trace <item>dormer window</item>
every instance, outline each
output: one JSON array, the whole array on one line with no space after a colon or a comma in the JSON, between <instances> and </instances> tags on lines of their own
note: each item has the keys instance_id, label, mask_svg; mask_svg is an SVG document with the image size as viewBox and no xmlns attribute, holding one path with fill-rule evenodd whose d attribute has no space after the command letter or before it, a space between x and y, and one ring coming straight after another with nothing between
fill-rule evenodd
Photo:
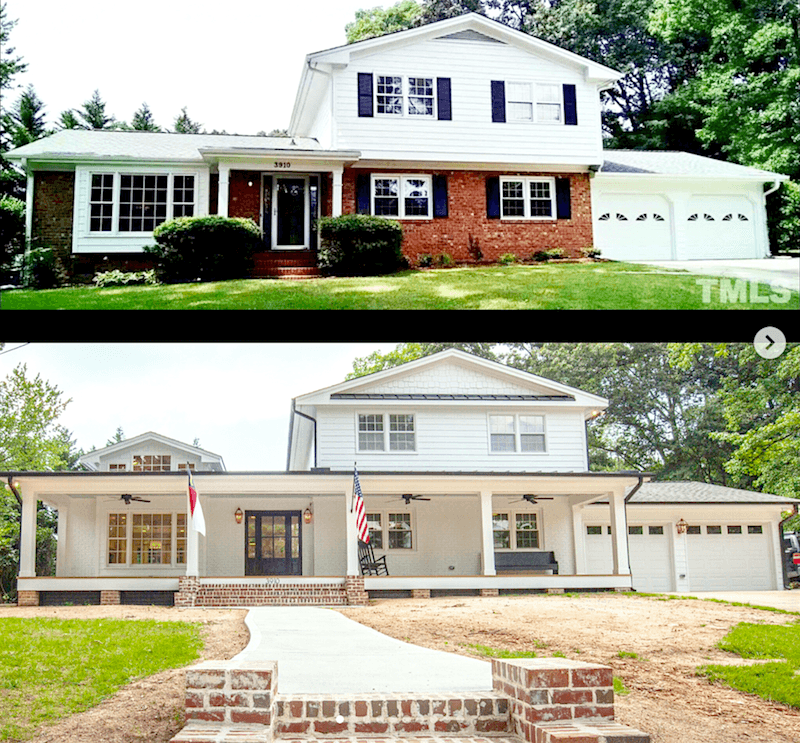
<instances>
[{"instance_id":1,"label":"dormer window","mask_svg":"<svg viewBox=\"0 0 800 743\"><path fill-rule=\"evenodd\" d=\"M357 448L359 452L379 451L415 451L416 447L415 432L415 418L413 414L358 414Z\"/></svg>"},{"instance_id":2,"label":"dormer window","mask_svg":"<svg viewBox=\"0 0 800 743\"><path fill-rule=\"evenodd\" d=\"M167 471L171 470L171 455L133 455L133 472L139 472L152 471L156 472Z\"/></svg>"}]
</instances>

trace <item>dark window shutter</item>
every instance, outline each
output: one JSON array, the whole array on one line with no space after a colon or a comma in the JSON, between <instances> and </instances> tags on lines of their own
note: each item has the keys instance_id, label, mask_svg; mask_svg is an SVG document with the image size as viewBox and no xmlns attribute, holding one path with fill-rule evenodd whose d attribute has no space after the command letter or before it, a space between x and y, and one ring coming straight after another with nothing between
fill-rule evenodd
<instances>
[{"instance_id":1,"label":"dark window shutter","mask_svg":"<svg viewBox=\"0 0 800 743\"><path fill-rule=\"evenodd\" d=\"M491 95L492 121L501 123L506 122L505 89L504 81L491 81Z\"/></svg>"},{"instance_id":2,"label":"dark window shutter","mask_svg":"<svg viewBox=\"0 0 800 743\"><path fill-rule=\"evenodd\" d=\"M577 125L576 86L572 84L563 84L563 91L564 113L565 125Z\"/></svg>"},{"instance_id":3,"label":"dark window shutter","mask_svg":"<svg viewBox=\"0 0 800 743\"><path fill-rule=\"evenodd\" d=\"M371 179L369 174L358 174L356 182L356 210L357 214L370 214L370 197Z\"/></svg>"},{"instance_id":4,"label":"dark window shutter","mask_svg":"<svg viewBox=\"0 0 800 743\"><path fill-rule=\"evenodd\" d=\"M492 219L500 219L500 192L499 177L496 176L487 178L486 183L487 211L487 218Z\"/></svg>"},{"instance_id":5,"label":"dark window shutter","mask_svg":"<svg viewBox=\"0 0 800 743\"><path fill-rule=\"evenodd\" d=\"M446 175L436 174L433 177L433 216L436 218L448 218L448 203L447 180Z\"/></svg>"},{"instance_id":6,"label":"dark window shutter","mask_svg":"<svg viewBox=\"0 0 800 743\"><path fill-rule=\"evenodd\" d=\"M556 178L556 210L558 219L571 219L570 178Z\"/></svg>"},{"instance_id":7,"label":"dark window shutter","mask_svg":"<svg viewBox=\"0 0 800 743\"><path fill-rule=\"evenodd\" d=\"M373 77L371 73L358 73L358 117L373 117Z\"/></svg>"},{"instance_id":8,"label":"dark window shutter","mask_svg":"<svg viewBox=\"0 0 800 743\"><path fill-rule=\"evenodd\" d=\"M438 116L438 120L452 120L451 99L451 78L437 78L437 94Z\"/></svg>"}]
</instances>

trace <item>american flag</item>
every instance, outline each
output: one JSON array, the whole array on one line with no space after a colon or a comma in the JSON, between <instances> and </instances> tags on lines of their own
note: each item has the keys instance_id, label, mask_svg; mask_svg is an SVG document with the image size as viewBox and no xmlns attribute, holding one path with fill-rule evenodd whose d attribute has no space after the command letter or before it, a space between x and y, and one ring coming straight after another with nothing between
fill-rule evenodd
<instances>
[{"instance_id":1,"label":"american flag","mask_svg":"<svg viewBox=\"0 0 800 743\"><path fill-rule=\"evenodd\" d=\"M194 484L191 470L187 465L190 508L193 527L196 531L204 535L206 534L204 517L197 491Z\"/></svg>"},{"instance_id":2,"label":"american flag","mask_svg":"<svg viewBox=\"0 0 800 743\"><path fill-rule=\"evenodd\" d=\"M356 519L356 525L359 539L365 543L369 543L369 532L362 492L356 467L354 465L354 507Z\"/></svg>"}]
</instances>

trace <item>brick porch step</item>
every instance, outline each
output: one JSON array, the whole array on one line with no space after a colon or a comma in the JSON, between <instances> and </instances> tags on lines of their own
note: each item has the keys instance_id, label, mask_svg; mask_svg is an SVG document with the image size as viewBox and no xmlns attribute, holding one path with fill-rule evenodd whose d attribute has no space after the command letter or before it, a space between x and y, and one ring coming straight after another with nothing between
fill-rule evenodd
<instances>
[{"instance_id":1,"label":"brick porch step","mask_svg":"<svg viewBox=\"0 0 800 743\"><path fill-rule=\"evenodd\" d=\"M308 278L320 275L316 261L316 252L308 250L294 250L290 251L267 251L254 254L254 266L252 275L256 278Z\"/></svg>"}]
</instances>

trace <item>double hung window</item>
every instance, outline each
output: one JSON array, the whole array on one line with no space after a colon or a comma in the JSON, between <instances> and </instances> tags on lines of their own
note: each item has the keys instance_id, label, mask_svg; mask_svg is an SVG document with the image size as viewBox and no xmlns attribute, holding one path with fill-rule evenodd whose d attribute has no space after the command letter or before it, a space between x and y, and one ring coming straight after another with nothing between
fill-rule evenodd
<instances>
[{"instance_id":1,"label":"double hung window","mask_svg":"<svg viewBox=\"0 0 800 743\"><path fill-rule=\"evenodd\" d=\"M553 178L517 177L501 177L500 181L501 191L501 216L505 219L554 219L556 215L555 194L555 182Z\"/></svg>"},{"instance_id":2,"label":"double hung window","mask_svg":"<svg viewBox=\"0 0 800 743\"><path fill-rule=\"evenodd\" d=\"M402 550L413 549L414 543L412 516L409 512L372 512L366 514L370 538L370 543L376 550Z\"/></svg>"},{"instance_id":3,"label":"double hung window","mask_svg":"<svg viewBox=\"0 0 800 743\"><path fill-rule=\"evenodd\" d=\"M563 110L562 87L558 84L523 82L510 81L505 83L506 113L508 121L544 123L561 123L563 119Z\"/></svg>"},{"instance_id":4,"label":"double hung window","mask_svg":"<svg viewBox=\"0 0 800 743\"><path fill-rule=\"evenodd\" d=\"M379 414L358 414L357 446L359 451L416 451L415 415L403 413L391 414Z\"/></svg>"},{"instance_id":5,"label":"double hung window","mask_svg":"<svg viewBox=\"0 0 800 743\"><path fill-rule=\"evenodd\" d=\"M431 177L426 175L419 176L391 175L373 175L372 180L372 206L371 213L377 216L401 218L427 219L432 217Z\"/></svg>"},{"instance_id":6,"label":"double hung window","mask_svg":"<svg viewBox=\"0 0 800 743\"><path fill-rule=\"evenodd\" d=\"M522 415L508 414L506 415L489 415L490 452L495 453L542 453L546 452L545 428L544 415Z\"/></svg>"},{"instance_id":7,"label":"double hung window","mask_svg":"<svg viewBox=\"0 0 800 743\"><path fill-rule=\"evenodd\" d=\"M516 513L506 512L502 513L494 513L492 518L494 549L540 549L540 535L538 514L524 512Z\"/></svg>"},{"instance_id":8,"label":"double hung window","mask_svg":"<svg viewBox=\"0 0 800 743\"><path fill-rule=\"evenodd\" d=\"M434 78L428 77L381 75L377 75L375 81L376 88L375 105L376 114L383 116L412 116L433 117L436 109L435 104L435 89Z\"/></svg>"}]
</instances>

